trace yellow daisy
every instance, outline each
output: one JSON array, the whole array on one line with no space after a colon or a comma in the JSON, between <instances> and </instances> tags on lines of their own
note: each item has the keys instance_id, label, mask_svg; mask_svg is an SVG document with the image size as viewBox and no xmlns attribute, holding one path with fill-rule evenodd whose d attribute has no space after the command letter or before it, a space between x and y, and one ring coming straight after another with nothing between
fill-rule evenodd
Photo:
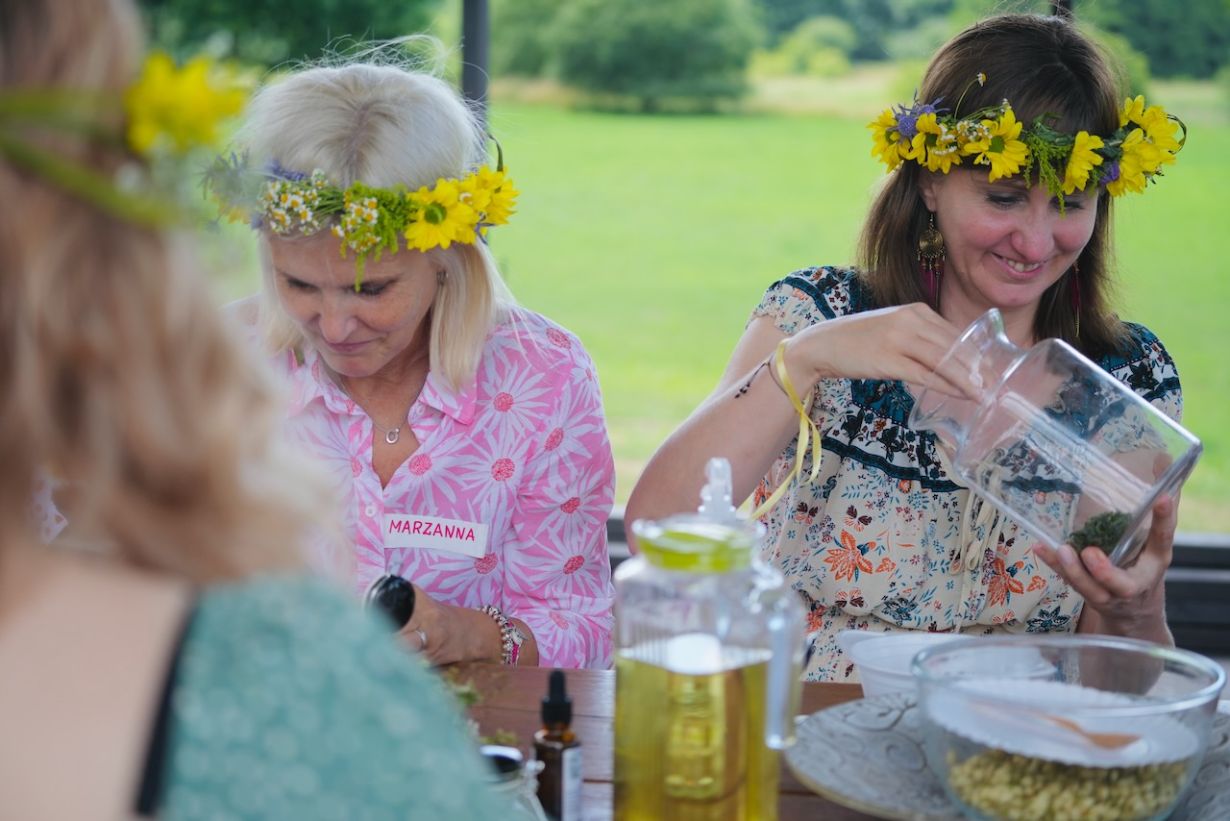
<instances>
[{"instance_id":1,"label":"yellow daisy","mask_svg":"<svg viewBox=\"0 0 1230 821\"><path fill-rule=\"evenodd\" d=\"M866 127L873 131L873 145L871 155L879 159L891 170L897 167L902 161L902 155L899 144L900 134L896 129L897 125L897 119L892 109L884 109L880 116Z\"/></svg>"},{"instance_id":2,"label":"yellow daisy","mask_svg":"<svg viewBox=\"0 0 1230 821\"><path fill-rule=\"evenodd\" d=\"M1179 124L1165 113L1161 107L1155 106L1149 108L1144 118L1142 125L1149 139L1160 148L1167 151L1178 151L1182 146L1175 136L1179 128Z\"/></svg>"},{"instance_id":3,"label":"yellow daisy","mask_svg":"<svg viewBox=\"0 0 1230 821\"><path fill-rule=\"evenodd\" d=\"M495 174L486 166L482 166L476 171L467 176L458 183L459 199L480 214L485 211L490 203L493 186L490 179Z\"/></svg>"},{"instance_id":4,"label":"yellow daisy","mask_svg":"<svg viewBox=\"0 0 1230 821\"><path fill-rule=\"evenodd\" d=\"M487 225L501 225L506 224L509 218L515 211L515 203L519 193L504 170L491 173L489 184L490 198L483 216L483 222Z\"/></svg>"},{"instance_id":5,"label":"yellow daisy","mask_svg":"<svg viewBox=\"0 0 1230 821\"><path fill-rule=\"evenodd\" d=\"M961 161L958 151L957 135L937 120L936 113L928 113L919 116L916 122L917 133L912 142L913 153L920 161L924 161L925 167L932 172L938 171L947 174L953 165L959 165Z\"/></svg>"},{"instance_id":6,"label":"yellow daisy","mask_svg":"<svg viewBox=\"0 0 1230 821\"><path fill-rule=\"evenodd\" d=\"M1141 149L1138 157L1146 173L1154 174L1161 165L1174 162L1174 154L1182 147L1175 135L1180 126L1159 106L1145 106L1143 96L1127 99L1120 113L1120 126L1124 127L1130 123L1137 125L1143 132L1143 142L1157 149L1156 153Z\"/></svg>"},{"instance_id":7,"label":"yellow daisy","mask_svg":"<svg viewBox=\"0 0 1230 821\"><path fill-rule=\"evenodd\" d=\"M456 181L440 179L431 189L423 187L408 197L417 209L416 218L408 224L404 232L408 247L421 251L426 251L434 247L448 248L454 242L473 243L478 216L476 211L460 199L461 191Z\"/></svg>"},{"instance_id":8,"label":"yellow daisy","mask_svg":"<svg viewBox=\"0 0 1230 821\"><path fill-rule=\"evenodd\" d=\"M1118 165L1118 177L1107 185L1108 192L1115 197L1130 191L1140 193L1146 189L1148 167L1157 168L1157 149L1145 140L1143 130L1138 128L1131 132L1121 145L1122 153Z\"/></svg>"},{"instance_id":9,"label":"yellow daisy","mask_svg":"<svg viewBox=\"0 0 1230 821\"><path fill-rule=\"evenodd\" d=\"M1127 98L1120 112L1119 123L1120 128L1124 127L1130 122L1134 122L1139 125L1142 124L1141 119L1143 116L1145 108L1143 95L1139 95L1134 98Z\"/></svg>"},{"instance_id":10,"label":"yellow daisy","mask_svg":"<svg viewBox=\"0 0 1230 821\"><path fill-rule=\"evenodd\" d=\"M1182 147L1175 135L1180 126L1175 121L1168 117L1160 107L1151 107L1146 113L1143 125L1146 141L1158 150L1158 166L1174 162L1176 152Z\"/></svg>"},{"instance_id":11,"label":"yellow daisy","mask_svg":"<svg viewBox=\"0 0 1230 821\"><path fill-rule=\"evenodd\" d=\"M1104 146L1104 141L1099 137L1080 130L1076 136L1066 168L1062 187L1063 193L1069 195L1078 190L1084 190L1093 167L1102 164L1103 158L1096 151Z\"/></svg>"},{"instance_id":12,"label":"yellow daisy","mask_svg":"<svg viewBox=\"0 0 1230 821\"><path fill-rule=\"evenodd\" d=\"M965 155L976 155L974 160L976 164L990 165L989 181L993 182L1003 177L1008 177L1017 173L1027 160L1028 152L1026 144L1018 138L1022 129L1022 124L1016 120L1011 107L1005 106L1002 115L996 120L983 119L982 124L986 129L985 136L978 140L968 142L963 149Z\"/></svg>"},{"instance_id":13,"label":"yellow daisy","mask_svg":"<svg viewBox=\"0 0 1230 821\"><path fill-rule=\"evenodd\" d=\"M231 72L219 69L211 60L199 56L179 70L166 52L154 52L147 59L140 78L125 94L124 104L128 120L128 141L135 152L145 155L156 145L167 143L176 151L182 153L196 145L208 145L217 141L219 121L242 110L246 95Z\"/></svg>"}]
</instances>

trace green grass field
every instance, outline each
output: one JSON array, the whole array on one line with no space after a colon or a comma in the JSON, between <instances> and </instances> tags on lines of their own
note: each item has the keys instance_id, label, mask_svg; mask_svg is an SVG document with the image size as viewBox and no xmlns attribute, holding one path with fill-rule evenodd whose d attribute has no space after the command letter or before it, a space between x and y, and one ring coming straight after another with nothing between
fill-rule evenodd
<instances>
[{"instance_id":1,"label":"green grass field","mask_svg":"<svg viewBox=\"0 0 1230 821\"><path fill-rule=\"evenodd\" d=\"M753 306L769 283L800 266L850 262L862 215L882 174L870 155L864 117L816 113L643 117L589 113L497 99L490 119L523 196L512 224L493 233L493 248L519 301L579 333L598 365L619 473L618 499L624 500L652 451L712 388ZM1186 530L1230 530L1230 324L1230 265L1225 262L1230 241L1230 129L1214 97L1205 116L1189 121L1190 140L1173 171L1147 194L1121 200L1116 224L1123 314L1157 331L1178 362L1186 391L1186 424L1205 441L1206 453L1186 489L1179 526ZM889 102L881 93L859 89L860 104L873 111ZM1208 94L1198 89L1187 97L1208 102Z\"/></svg>"},{"instance_id":2,"label":"green grass field","mask_svg":"<svg viewBox=\"0 0 1230 821\"><path fill-rule=\"evenodd\" d=\"M628 117L508 104L496 106L491 117L523 194L517 221L494 237L494 249L519 299L580 333L599 366L619 472L619 497L625 500L641 467L660 441L712 388L753 305L769 282L800 266L850 261L862 214L882 173L869 155L864 120L825 116ZM1230 271L1222 245L1230 202L1230 128L1191 124L1191 139L1174 171L1145 195L1121 201L1116 224L1124 315L1153 327L1176 357L1184 380L1187 425L1205 441L1206 452L1185 493L1181 527L1197 530L1230 530L1230 324Z\"/></svg>"}]
</instances>

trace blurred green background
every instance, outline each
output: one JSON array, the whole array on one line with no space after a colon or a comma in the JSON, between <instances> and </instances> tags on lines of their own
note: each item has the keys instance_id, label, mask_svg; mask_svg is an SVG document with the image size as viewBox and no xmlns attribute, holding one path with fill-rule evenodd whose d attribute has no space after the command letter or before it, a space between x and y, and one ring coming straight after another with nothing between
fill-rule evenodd
<instances>
[{"instance_id":1,"label":"blurred green background","mask_svg":"<svg viewBox=\"0 0 1230 821\"><path fill-rule=\"evenodd\" d=\"M768 283L801 266L850 262L863 213L883 175L871 154L866 122L889 104L908 101L929 53L959 27L992 10L1047 10L1047 3L962 0L720 0L492 0L490 122L522 194L514 223L492 234L492 247L519 301L579 333L598 365L619 473L618 498L624 500L653 449L711 391L752 308ZM1130 88L1185 119L1190 138L1176 165L1144 196L1128 196L1115 203L1121 314L1152 327L1175 356L1184 385L1187 424L1207 448L1183 495L1181 529L1230 532L1230 266L1224 261L1230 218L1230 0L1089 0L1074 10L1118 58ZM246 5L236 0L145 0L158 41L183 54L203 49L272 65L320 57L324 45L343 54L355 43L426 30L447 46L446 70L456 76L462 0L380 3L369 0L303 0ZM219 285L223 300L251 292L257 283L252 238L245 230L221 228L207 248L213 263L228 272ZM286 15L313 23L286 28Z\"/></svg>"}]
</instances>

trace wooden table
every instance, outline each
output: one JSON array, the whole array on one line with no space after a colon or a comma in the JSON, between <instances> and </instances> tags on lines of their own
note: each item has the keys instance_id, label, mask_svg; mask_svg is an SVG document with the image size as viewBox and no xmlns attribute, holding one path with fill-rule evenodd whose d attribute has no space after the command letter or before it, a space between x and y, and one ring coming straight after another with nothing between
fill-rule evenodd
<instances>
[{"instance_id":1,"label":"wooden table","mask_svg":"<svg viewBox=\"0 0 1230 821\"><path fill-rule=\"evenodd\" d=\"M615 673L611 670L568 670L567 684L573 707L573 727L583 744L583 799L585 821L609 821L613 815L613 752ZM515 734L523 753L531 758L533 733L540 727L539 709L542 697L546 694L548 668L513 668L492 664L468 663L453 666L448 673L459 681L472 681L482 698L470 711L485 736L505 730ZM795 819L824 819L828 821L865 821L873 817L836 804L817 795L795 779L783 762L780 789L779 817L784 821ZM829 706L861 697L861 687L849 684L804 684L801 713L809 714Z\"/></svg>"}]
</instances>

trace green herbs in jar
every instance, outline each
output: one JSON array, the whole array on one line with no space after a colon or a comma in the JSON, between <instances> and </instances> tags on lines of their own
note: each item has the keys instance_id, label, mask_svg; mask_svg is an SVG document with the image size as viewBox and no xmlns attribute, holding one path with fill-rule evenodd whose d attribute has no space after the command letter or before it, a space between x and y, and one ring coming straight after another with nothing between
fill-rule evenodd
<instances>
[{"instance_id":1,"label":"green herbs in jar","mask_svg":"<svg viewBox=\"0 0 1230 821\"><path fill-rule=\"evenodd\" d=\"M1183 761L1124 767L1097 768L1061 763L989 749L958 762L955 753L949 752L949 784L961 801L982 815L1003 821L1135 821L1153 817L1170 806L1177 798L1186 776L1187 762Z\"/></svg>"},{"instance_id":2,"label":"green herbs in jar","mask_svg":"<svg viewBox=\"0 0 1230 821\"><path fill-rule=\"evenodd\" d=\"M1091 516L1081 528L1071 533L1067 541L1078 551L1088 546L1095 546L1108 553L1117 545L1130 521L1129 513L1113 511Z\"/></svg>"}]
</instances>

